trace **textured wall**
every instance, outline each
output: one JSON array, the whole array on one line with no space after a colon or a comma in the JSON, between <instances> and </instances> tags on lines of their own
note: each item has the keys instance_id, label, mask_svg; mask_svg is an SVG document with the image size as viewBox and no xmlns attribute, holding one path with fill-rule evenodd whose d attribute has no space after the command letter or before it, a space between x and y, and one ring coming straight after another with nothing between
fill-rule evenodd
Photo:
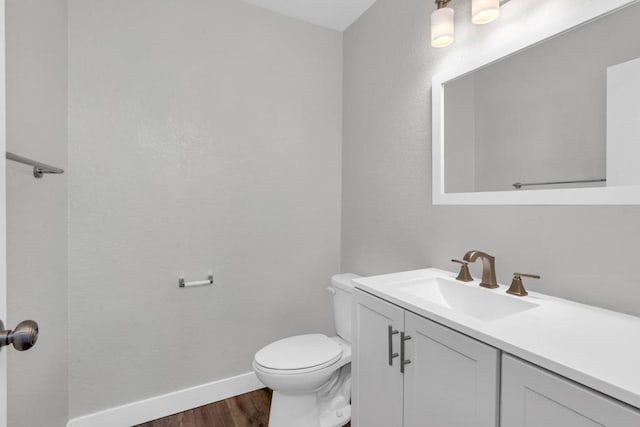
<instances>
[{"instance_id":1,"label":"textured wall","mask_svg":"<svg viewBox=\"0 0 640 427\"><path fill-rule=\"evenodd\" d=\"M432 3L419 0L380 0L344 34L344 96L342 270L368 275L432 266L455 270L449 259L461 256L469 249L482 249L497 256L498 280L509 283L513 271L540 273L544 279L527 283L534 290L639 315L640 280L634 272L640 231L638 224L639 207L600 206L433 206L431 202L431 80L433 75L480 49L499 43L509 35L535 25L541 27L581 11L582 0L568 0L564 2L521 0L504 5L501 20L486 26L474 26L470 21L470 2L456 3L457 42L446 50L437 50L430 48L428 18L434 7ZM479 266L473 266L473 274L480 275Z\"/></svg>"},{"instance_id":2,"label":"textured wall","mask_svg":"<svg viewBox=\"0 0 640 427\"><path fill-rule=\"evenodd\" d=\"M12 427L56 427L66 425L68 409L67 354L67 175L46 176L40 180L34 180L31 167L7 161L6 166L7 202L7 253L8 315L5 325L13 329L21 320L32 319L39 323L41 333L36 346L27 352L8 350L8 425ZM6 5L7 150L63 168L67 168L67 9L65 0L7 0Z\"/></svg>"},{"instance_id":3,"label":"textured wall","mask_svg":"<svg viewBox=\"0 0 640 427\"><path fill-rule=\"evenodd\" d=\"M310 331L332 332L331 299L325 289L331 275L338 271L340 259L341 104L342 34L299 22L234 0L207 1L201 0L71 0L69 4L70 158L70 393L72 417L250 371L254 351L277 338ZM203 279L210 270L215 274L216 286L179 290L176 280L183 272L188 280Z\"/></svg>"}]
</instances>

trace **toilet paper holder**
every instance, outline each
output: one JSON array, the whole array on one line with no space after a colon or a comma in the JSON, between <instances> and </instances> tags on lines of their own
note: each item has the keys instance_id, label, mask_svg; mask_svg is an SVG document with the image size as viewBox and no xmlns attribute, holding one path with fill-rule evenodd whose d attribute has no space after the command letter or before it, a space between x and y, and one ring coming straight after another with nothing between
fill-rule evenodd
<instances>
[{"instance_id":1,"label":"toilet paper holder","mask_svg":"<svg viewBox=\"0 0 640 427\"><path fill-rule=\"evenodd\" d=\"M191 287L202 286L213 285L214 283L213 278L213 274L209 274L207 280L186 282L184 278L182 277L178 279L178 284L180 288Z\"/></svg>"}]
</instances>

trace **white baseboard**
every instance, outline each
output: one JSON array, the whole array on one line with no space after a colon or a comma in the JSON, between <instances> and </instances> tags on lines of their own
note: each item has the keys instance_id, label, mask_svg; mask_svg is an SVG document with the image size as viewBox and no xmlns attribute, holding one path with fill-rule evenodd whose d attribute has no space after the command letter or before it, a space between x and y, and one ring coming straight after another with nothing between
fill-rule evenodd
<instances>
[{"instance_id":1,"label":"white baseboard","mask_svg":"<svg viewBox=\"0 0 640 427\"><path fill-rule=\"evenodd\" d=\"M66 427L128 427L222 400L259 389L265 387L257 378L254 373L250 372L245 374L181 390L120 406L70 420Z\"/></svg>"}]
</instances>

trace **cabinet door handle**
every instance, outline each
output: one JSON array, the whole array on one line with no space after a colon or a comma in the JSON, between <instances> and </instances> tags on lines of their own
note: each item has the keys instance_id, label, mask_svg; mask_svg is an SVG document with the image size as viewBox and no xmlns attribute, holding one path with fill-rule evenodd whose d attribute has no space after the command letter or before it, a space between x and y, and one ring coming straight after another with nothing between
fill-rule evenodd
<instances>
[{"instance_id":1,"label":"cabinet door handle","mask_svg":"<svg viewBox=\"0 0 640 427\"><path fill-rule=\"evenodd\" d=\"M407 359L405 359L405 342L411 339L411 336L407 335L403 332L401 332L401 346L400 350L401 354L400 357L401 361L400 366L400 372L404 374L405 370L405 366L411 363L411 360Z\"/></svg>"},{"instance_id":2,"label":"cabinet door handle","mask_svg":"<svg viewBox=\"0 0 640 427\"><path fill-rule=\"evenodd\" d=\"M393 344L392 339L393 335L395 335L399 333L399 331L393 329L392 325L388 325L388 362L389 366L393 366L393 359L399 356L399 354L393 352Z\"/></svg>"}]
</instances>

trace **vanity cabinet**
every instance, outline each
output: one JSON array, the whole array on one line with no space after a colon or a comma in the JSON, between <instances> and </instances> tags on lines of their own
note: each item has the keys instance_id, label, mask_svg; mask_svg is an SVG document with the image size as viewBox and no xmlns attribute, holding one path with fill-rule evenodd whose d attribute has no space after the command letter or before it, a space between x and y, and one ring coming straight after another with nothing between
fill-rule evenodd
<instances>
[{"instance_id":1,"label":"vanity cabinet","mask_svg":"<svg viewBox=\"0 0 640 427\"><path fill-rule=\"evenodd\" d=\"M354 427L415 427L419 426L450 427L498 427L498 387L499 351L494 348L403 309L357 289L355 293L352 418Z\"/></svg>"},{"instance_id":2,"label":"vanity cabinet","mask_svg":"<svg viewBox=\"0 0 640 427\"><path fill-rule=\"evenodd\" d=\"M354 328L352 362L352 426L357 427L381 427L402 426L403 412L403 376L399 372L399 356L392 358L390 365L389 350L393 354L399 352L399 332L390 336L390 332L401 331L404 326L404 310L380 299L368 295L360 291L355 292Z\"/></svg>"},{"instance_id":3,"label":"vanity cabinet","mask_svg":"<svg viewBox=\"0 0 640 427\"><path fill-rule=\"evenodd\" d=\"M511 356L504 354L502 364L501 420L504 427L585 427L605 426L612 427L640 427L640 413L636 410L596 392L550 372Z\"/></svg>"}]
</instances>

